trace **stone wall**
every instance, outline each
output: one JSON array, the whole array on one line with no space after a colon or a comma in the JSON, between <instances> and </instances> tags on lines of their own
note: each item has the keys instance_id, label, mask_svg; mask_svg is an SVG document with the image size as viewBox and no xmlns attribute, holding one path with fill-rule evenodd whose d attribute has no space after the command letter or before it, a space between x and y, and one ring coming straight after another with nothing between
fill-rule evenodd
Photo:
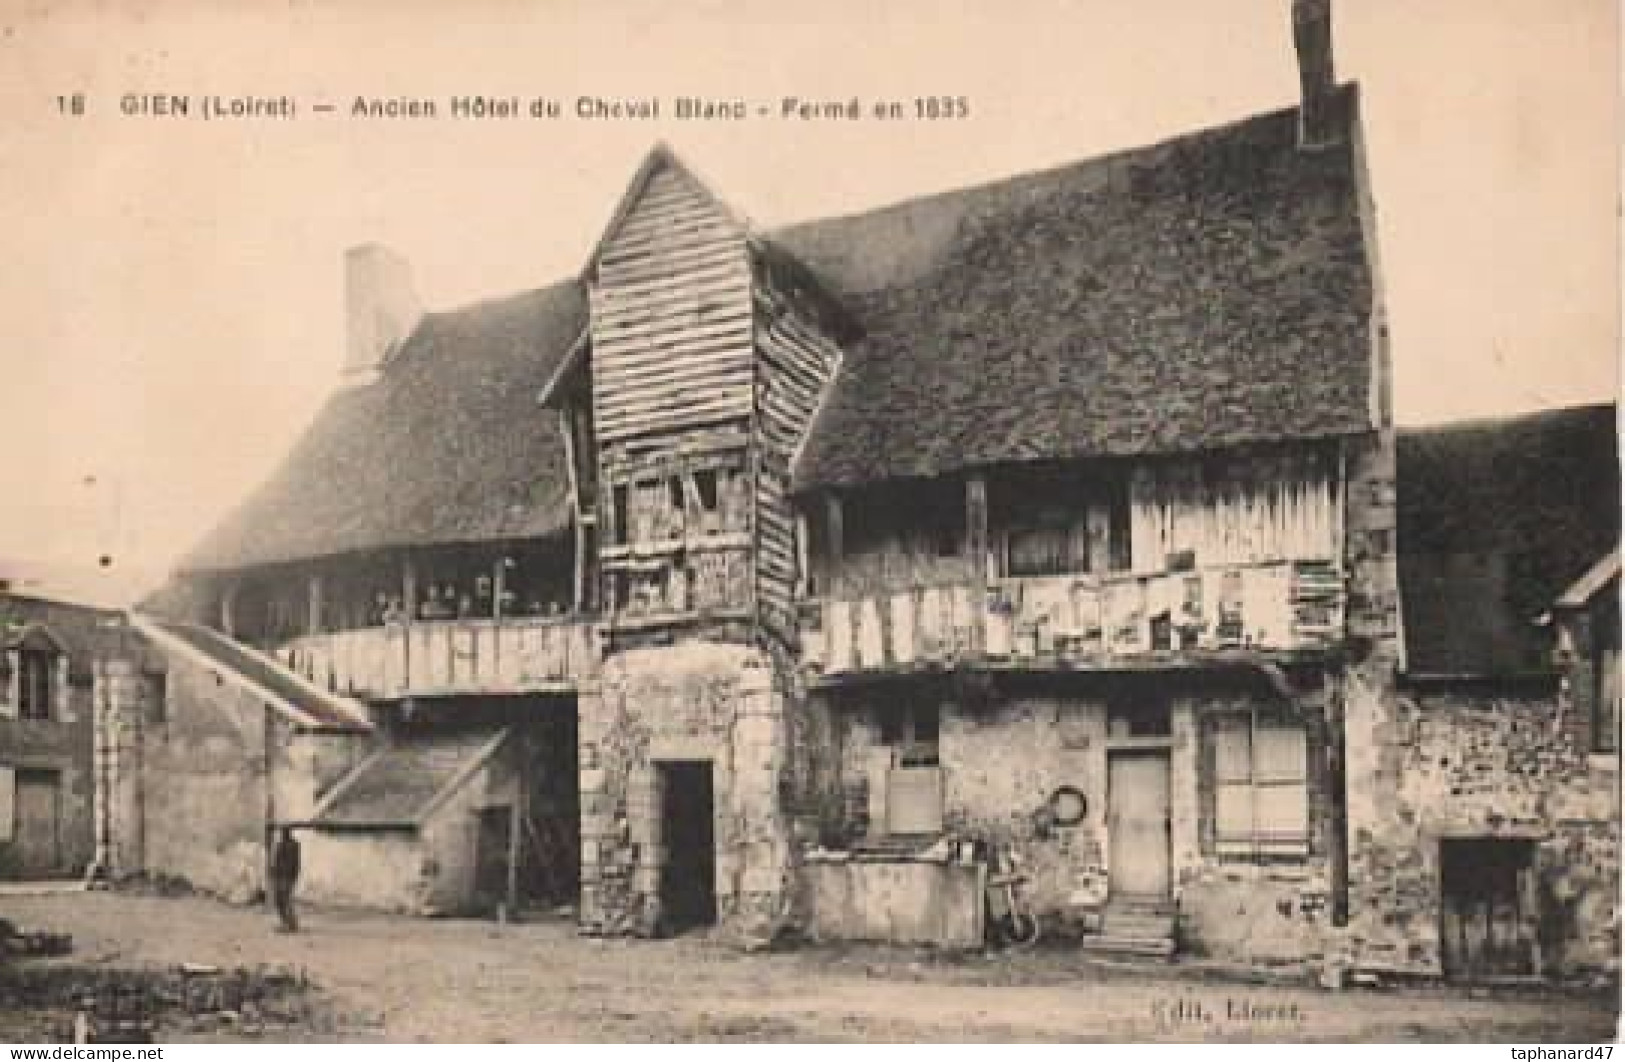
<instances>
[{"instance_id":1,"label":"stone wall","mask_svg":"<svg viewBox=\"0 0 1625 1062\"><path fill-rule=\"evenodd\" d=\"M431 907L433 884L420 835L414 830L308 830L300 832L302 870L296 897L300 901L338 907L352 907L421 915Z\"/></svg>"},{"instance_id":2,"label":"stone wall","mask_svg":"<svg viewBox=\"0 0 1625 1062\"><path fill-rule=\"evenodd\" d=\"M111 869L116 877L142 873L182 878L195 887L242 903L264 890L267 828L273 823L308 819L320 795L362 754L368 739L364 736L299 730L253 695L182 654L165 653L166 704L162 714L150 713L143 697L145 688L129 663L110 661L100 672L103 740L109 747Z\"/></svg>"},{"instance_id":3,"label":"stone wall","mask_svg":"<svg viewBox=\"0 0 1625 1062\"><path fill-rule=\"evenodd\" d=\"M1121 741L1108 736L1108 695L1086 679L1067 692L997 691L983 700L920 691L847 693L833 699L841 726L842 777L852 834L883 832L885 774L892 751L881 743L878 716L897 696L932 696L942 703L939 753L944 779L944 826L950 835L987 841L1016 851L1029 878L1024 895L1055 936L1096 931L1107 896L1110 867L1108 759L1113 747L1145 747L1143 739ZM1249 961L1297 961L1322 955L1330 929L1329 838L1331 798L1317 749L1325 734L1314 699L1309 700L1310 812L1315 833L1309 856L1262 861L1217 855L1208 841L1211 806L1211 756L1204 753L1204 721L1213 713L1280 704L1251 683L1219 679L1160 684L1170 697L1170 734L1164 743L1170 759L1171 871L1185 949ZM1047 813L1051 795L1064 785L1083 793L1087 812L1076 826L1054 825Z\"/></svg>"},{"instance_id":4,"label":"stone wall","mask_svg":"<svg viewBox=\"0 0 1625 1062\"><path fill-rule=\"evenodd\" d=\"M1356 953L1362 965L1430 974L1441 974L1441 841L1459 838L1496 838L1534 842L1541 903L1542 972L1560 974L1619 969L1619 781L1617 757L1593 757L1564 721L1571 708L1554 692L1501 686L1432 686L1403 692L1377 725L1360 738L1370 744L1377 772L1363 779L1363 801L1376 809L1357 836L1363 915L1356 923Z\"/></svg>"},{"instance_id":5,"label":"stone wall","mask_svg":"<svg viewBox=\"0 0 1625 1062\"><path fill-rule=\"evenodd\" d=\"M582 852L581 922L592 933L653 935L661 930L659 883L664 863L658 765L663 761L706 761L712 766L716 896L719 921L731 935L746 939L770 938L786 920L793 895L792 836L798 827L788 805L818 803L795 792L815 772L804 755L791 753L793 731L805 737L816 727L794 696L788 671L767 650L694 640L676 646L629 649L609 657L596 687L583 686L578 698Z\"/></svg>"}]
</instances>

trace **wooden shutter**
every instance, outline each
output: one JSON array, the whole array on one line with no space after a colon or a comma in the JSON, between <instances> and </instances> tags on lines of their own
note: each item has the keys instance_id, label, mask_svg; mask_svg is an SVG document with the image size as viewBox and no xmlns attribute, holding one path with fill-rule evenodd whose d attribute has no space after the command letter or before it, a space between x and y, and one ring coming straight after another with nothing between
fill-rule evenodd
<instances>
[{"instance_id":1,"label":"wooden shutter","mask_svg":"<svg viewBox=\"0 0 1625 1062\"><path fill-rule=\"evenodd\" d=\"M1307 792L1307 735L1301 726L1277 723L1261 724L1254 731L1255 838L1261 850L1296 852L1306 849L1309 832Z\"/></svg>"},{"instance_id":2,"label":"wooden shutter","mask_svg":"<svg viewBox=\"0 0 1625 1062\"><path fill-rule=\"evenodd\" d=\"M1254 817L1251 763L1251 718L1246 715L1221 715L1213 718L1214 782L1214 835L1216 846L1220 851L1235 851L1238 847L1251 849Z\"/></svg>"}]
</instances>

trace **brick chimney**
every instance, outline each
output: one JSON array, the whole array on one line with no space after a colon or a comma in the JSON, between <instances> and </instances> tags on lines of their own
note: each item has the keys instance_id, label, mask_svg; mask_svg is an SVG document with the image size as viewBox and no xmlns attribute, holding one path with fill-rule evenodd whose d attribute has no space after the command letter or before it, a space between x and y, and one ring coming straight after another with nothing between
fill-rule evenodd
<instances>
[{"instance_id":1,"label":"brick chimney","mask_svg":"<svg viewBox=\"0 0 1625 1062\"><path fill-rule=\"evenodd\" d=\"M1324 146L1339 139L1332 43L1332 23L1331 0L1292 0L1293 34L1299 69L1301 92L1299 133L1300 146L1308 148Z\"/></svg>"},{"instance_id":2,"label":"brick chimney","mask_svg":"<svg viewBox=\"0 0 1625 1062\"><path fill-rule=\"evenodd\" d=\"M409 337L420 321L424 312L412 280L410 266L404 258L381 244L365 244L348 249L345 260L346 282L347 347L340 375L345 382L369 383Z\"/></svg>"}]
</instances>

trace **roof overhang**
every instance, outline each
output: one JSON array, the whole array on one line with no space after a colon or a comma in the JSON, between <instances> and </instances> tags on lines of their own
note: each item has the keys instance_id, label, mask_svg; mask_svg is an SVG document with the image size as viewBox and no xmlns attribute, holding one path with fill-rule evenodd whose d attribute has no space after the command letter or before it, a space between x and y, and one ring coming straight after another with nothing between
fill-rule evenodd
<instances>
[{"instance_id":1,"label":"roof overhang","mask_svg":"<svg viewBox=\"0 0 1625 1062\"><path fill-rule=\"evenodd\" d=\"M336 732L368 732L374 729L363 706L349 698L330 693L315 685L271 657L246 647L242 648L285 672L290 681L345 721L337 722L321 719L223 661L211 656L141 614L131 612L130 624L151 642L166 652L171 652L212 673L266 704L300 730Z\"/></svg>"},{"instance_id":2,"label":"roof overhang","mask_svg":"<svg viewBox=\"0 0 1625 1062\"><path fill-rule=\"evenodd\" d=\"M1616 547L1596 562L1559 597L1554 607L1559 610L1571 610L1587 607L1600 591L1620 575L1621 567L1621 551Z\"/></svg>"}]
</instances>

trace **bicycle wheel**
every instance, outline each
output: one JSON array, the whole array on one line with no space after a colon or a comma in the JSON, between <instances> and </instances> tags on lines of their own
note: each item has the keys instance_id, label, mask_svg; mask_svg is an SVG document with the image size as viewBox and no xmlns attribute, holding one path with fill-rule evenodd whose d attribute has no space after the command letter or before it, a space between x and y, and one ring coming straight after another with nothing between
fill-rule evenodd
<instances>
[{"instance_id":1,"label":"bicycle wheel","mask_svg":"<svg viewBox=\"0 0 1625 1062\"><path fill-rule=\"evenodd\" d=\"M1038 941L1040 934L1039 922L1033 915L1027 912L1012 911L1002 925L1007 943L1013 947L1022 948L1031 946Z\"/></svg>"}]
</instances>

